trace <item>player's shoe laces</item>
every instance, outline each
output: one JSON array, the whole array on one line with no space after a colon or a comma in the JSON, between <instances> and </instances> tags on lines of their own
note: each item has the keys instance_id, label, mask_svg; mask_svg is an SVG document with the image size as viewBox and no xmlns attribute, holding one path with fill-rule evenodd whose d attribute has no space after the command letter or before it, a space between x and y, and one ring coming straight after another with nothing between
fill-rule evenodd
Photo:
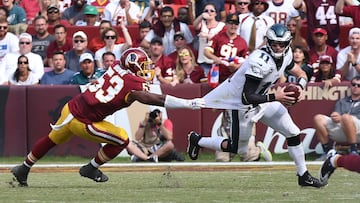
<instances>
[{"instance_id":1,"label":"player's shoe laces","mask_svg":"<svg viewBox=\"0 0 360 203\"><path fill-rule=\"evenodd\" d=\"M202 136L193 131L191 131L188 135L188 141L187 152L189 156L192 160L197 160L200 148L200 145L199 147L198 143Z\"/></svg>"},{"instance_id":2,"label":"player's shoe laces","mask_svg":"<svg viewBox=\"0 0 360 203\"><path fill-rule=\"evenodd\" d=\"M95 181L96 182L104 182L108 181L108 177L104 174L97 168L93 167L90 163L86 165L85 165L80 168L79 172L81 176L86 177Z\"/></svg>"},{"instance_id":3,"label":"player's shoe laces","mask_svg":"<svg viewBox=\"0 0 360 203\"><path fill-rule=\"evenodd\" d=\"M323 184L316 178L310 175L310 174L307 170L302 176L298 175L298 184L301 186L305 187L307 186L319 188L324 186L324 184Z\"/></svg>"},{"instance_id":4,"label":"player's shoe laces","mask_svg":"<svg viewBox=\"0 0 360 203\"><path fill-rule=\"evenodd\" d=\"M261 150L260 155L262 157L263 157L265 161L272 161L272 156L271 152L267 149L263 142L258 141L256 144L256 146L260 147Z\"/></svg>"},{"instance_id":5,"label":"player's shoe laces","mask_svg":"<svg viewBox=\"0 0 360 203\"><path fill-rule=\"evenodd\" d=\"M330 150L327 155L327 158L322 165L319 172L319 178L321 183L325 185L328 183L328 180L332 174L335 170L335 167L332 166L330 159L337 154L335 150Z\"/></svg>"},{"instance_id":6,"label":"player's shoe laces","mask_svg":"<svg viewBox=\"0 0 360 203\"><path fill-rule=\"evenodd\" d=\"M14 175L16 179L19 184L19 186L27 187L28 186L27 182L27 178L30 170L30 168L29 168L23 164L21 165L16 166L11 169L12 174Z\"/></svg>"}]
</instances>

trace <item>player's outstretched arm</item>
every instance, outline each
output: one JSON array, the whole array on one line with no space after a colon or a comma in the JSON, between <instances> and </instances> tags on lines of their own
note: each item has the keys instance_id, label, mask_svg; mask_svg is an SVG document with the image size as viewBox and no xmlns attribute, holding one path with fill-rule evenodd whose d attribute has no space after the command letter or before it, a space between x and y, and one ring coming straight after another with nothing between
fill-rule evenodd
<instances>
[{"instance_id":1,"label":"player's outstretched arm","mask_svg":"<svg viewBox=\"0 0 360 203\"><path fill-rule=\"evenodd\" d=\"M197 109L204 108L205 106L205 102L203 98L188 99L184 99L176 97L169 95L163 95L155 94L144 91L132 91L128 96L128 102L138 101L141 103L150 105L163 106L167 108L182 108Z\"/></svg>"}]
</instances>

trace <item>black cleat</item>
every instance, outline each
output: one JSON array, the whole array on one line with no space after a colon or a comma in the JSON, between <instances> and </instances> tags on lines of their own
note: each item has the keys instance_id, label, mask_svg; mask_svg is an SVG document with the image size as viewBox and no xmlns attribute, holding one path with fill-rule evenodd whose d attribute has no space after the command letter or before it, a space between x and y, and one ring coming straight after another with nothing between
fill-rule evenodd
<instances>
[{"instance_id":1,"label":"black cleat","mask_svg":"<svg viewBox=\"0 0 360 203\"><path fill-rule=\"evenodd\" d=\"M79 172L81 176L86 177L95 181L96 182L104 182L108 181L108 177L104 174L97 168L93 167L90 163L86 165L85 165L80 168Z\"/></svg>"},{"instance_id":2,"label":"black cleat","mask_svg":"<svg viewBox=\"0 0 360 203\"><path fill-rule=\"evenodd\" d=\"M328 180L335 170L335 167L333 167L330 161L331 158L336 155L336 151L335 150L331 150L327 153L327 157L326 159L322 165L319 172L319 179L321 183L326 185L328 182Z\"/></svg>"},{"instance_id":3,"label":"black cleat","mask_svg":"<svg viewBox=\"0 0 360 203\"><path fill-rule=\"evenodd\" d=\"M298 184L303 187L307 187L307 186L319 188L325 186L325 185L320 182L316 177L315 179L312 175L311 177L310 173L307 171L301 176L298 175Z\"/></svg>"},{"instance_id":4,"label":"black cleat","mask_svg":"<svg viewBox=\"0 0 360 203\"><path fill-rule=\"evenodd\" d=\"M200 148L200 145L199 147L198 143L202 136L193 131L191 131L188 135L188 143L187 152L189 156L192 160L197 160Z\"/></svg>"},{"instance_id":5,"label":"black cleat","mask_svg":"<svg viewBox=\"0 0 360 203\"><path fill-rule=\"evenodd\" d=\"M30 168L29 168L23 164L21 165L16 166L11 169L12 174L15 176L16 180L19 184L19 186L26 187L28 186L27 182L27 178L30 170Z\"/></svg>"}]
</instances>

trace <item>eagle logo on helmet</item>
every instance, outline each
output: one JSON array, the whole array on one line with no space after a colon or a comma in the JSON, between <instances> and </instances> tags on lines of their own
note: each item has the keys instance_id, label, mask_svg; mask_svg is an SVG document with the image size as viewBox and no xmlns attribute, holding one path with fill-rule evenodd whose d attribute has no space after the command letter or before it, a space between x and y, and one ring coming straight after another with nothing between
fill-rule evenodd
<instances>
[{"instance_id":1,"label":"eagle logo on helmet","mask_svg":"<svg viewBox=\"0 0 360 203\"><path fill-rule=\"evenodd\" d=\"M155 74L154 70L152 68L152 62L148 56L145 51L139 48L130 48L124 52L120 58L122 68L128 70L129 70L136 75L143 78L148 81L152 81L153 78Z\"/></svg>"}]
</instances>

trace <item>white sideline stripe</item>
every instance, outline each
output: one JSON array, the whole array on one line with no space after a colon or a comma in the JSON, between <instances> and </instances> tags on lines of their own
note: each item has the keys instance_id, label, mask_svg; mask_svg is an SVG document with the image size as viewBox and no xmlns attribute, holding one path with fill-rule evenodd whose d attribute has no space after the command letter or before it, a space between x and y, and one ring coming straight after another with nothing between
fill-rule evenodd
<instances>
[{"instance_id":1,"label":"white sideline stripe","mask_svg":"<svg viewBox=\"0 0 360 203\"><path fill-rule=\"evenodd\" d=\"M103 167L150 167L148 166L154 167L159 166L157 167L172 166L227 166L282 166L291 165L295 167L295 166L294 162L174 162L166 163L168 162L163 162L161 163L107 163L102 166ZM87 163L84 163L80 164L37 164L32 167L41 168L55 168L76 167L80 167ZM305 165L320 165L324 162L320 161L309 161L305 163L307 164ZM0 164L0 168L10 168L15 166L19 164Z\"/></svg>"}]
</instances>

